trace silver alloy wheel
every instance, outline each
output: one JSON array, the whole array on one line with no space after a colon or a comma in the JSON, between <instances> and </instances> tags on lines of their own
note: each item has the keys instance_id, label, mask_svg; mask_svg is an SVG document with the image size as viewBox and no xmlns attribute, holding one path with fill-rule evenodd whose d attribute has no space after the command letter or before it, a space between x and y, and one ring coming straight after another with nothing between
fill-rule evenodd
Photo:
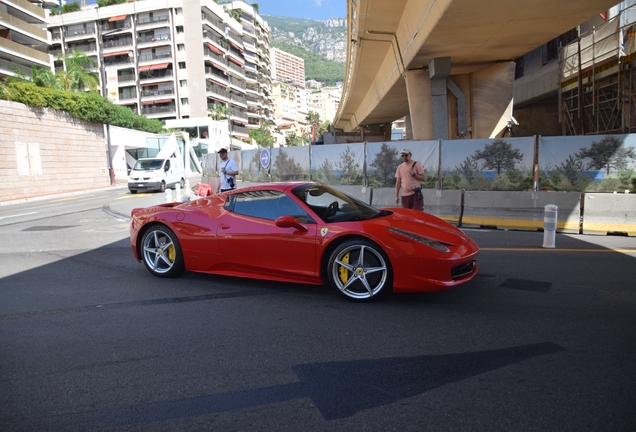
<instances>
[{"instance_id":1,"label":"silver alloy wheel","mask_svg":"<svg viewBox=\"0 0 636 432\"><path fill-rule=\"evenodd\" d=\"M369 299L379 294L386 286L389 272L386 261L380 252L370 245L366 244L354 244L340 250L332 261L332 266L331 270L332 274L331 280L342 293L348 297L358 300L362 300Z\"/></svg>"},{"instance_id":2,"label":"silver alloy wheel","mask_svg":"<svg viewBox=\"0 0 636 432\"><path fill-rule=\"evenodd\" d=\"M169 272L175 264L177 257L177 250L173 241L170 235L158 228L150 231L144 238L143 247L143 256L146 264L150 270L158 274L163 274Z\"/></svg>"}]
</instances>

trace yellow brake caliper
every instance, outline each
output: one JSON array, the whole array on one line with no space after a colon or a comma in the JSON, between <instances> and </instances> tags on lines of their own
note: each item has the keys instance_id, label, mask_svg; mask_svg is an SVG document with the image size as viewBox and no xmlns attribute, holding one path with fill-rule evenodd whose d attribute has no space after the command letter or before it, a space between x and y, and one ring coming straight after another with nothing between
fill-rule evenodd
<instances>
[{"instance_id":1,"label":"yellow brake caliper","mask_svg":"<svg viewBox=\"0 0 636 432\"><path fill-rule=\"evenodd\" d=\"M349 272L348 269L343 266L339 266L339 276L341 281L346 284L348 280L349 276ZM351 254L347 253L342 257L342 262L348 264L350 255Z\"/></svg>"},{"instance_id":2,"label":"yellow brake caliper","mask_svg":"<svg viewBox=\"0 0 636 432\"><path fill-rule=\"evenodd\" d=\"M171 244L168 248L168 257L171 263L175 261L175 248L173 244Z\"/></svg>"}]
</instances>

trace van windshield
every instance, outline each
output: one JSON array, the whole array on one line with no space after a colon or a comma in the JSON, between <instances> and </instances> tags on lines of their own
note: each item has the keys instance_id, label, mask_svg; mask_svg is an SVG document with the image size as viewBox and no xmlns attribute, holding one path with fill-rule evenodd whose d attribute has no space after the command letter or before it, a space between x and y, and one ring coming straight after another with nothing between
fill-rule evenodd
<instances>
[{"instance_id":1,"label":"van windshield","mask_svg":"<svg viewBox=\"0 0 636 432\"><path fill-rule=\"evenodd\" d=\"M156 170L161 168L163 164L164 160L162 159L147 159L145 160L141 160L137 161L133 169L136 170Z\"/></svg>"}]
</instances>

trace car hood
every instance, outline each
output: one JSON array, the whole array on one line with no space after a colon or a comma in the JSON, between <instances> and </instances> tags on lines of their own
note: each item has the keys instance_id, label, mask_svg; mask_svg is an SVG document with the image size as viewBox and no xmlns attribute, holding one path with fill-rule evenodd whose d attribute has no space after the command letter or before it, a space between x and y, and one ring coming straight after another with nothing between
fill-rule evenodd
<instances>
[{"instance_id":1,"label":"car hood","mask_svg":"<svg viewBox=\"0 0 636 432\"><path fill-rule=\"evenodd\" d=\"M385 219L390 227L419 235L446 244L458 246L471 241L470 238L459 229L447 222L435 216L419 211L397 208L387 208L382 210L392 211L393 214L384 218L377 219L378 221Z\"/></svg>"}]
</instances>

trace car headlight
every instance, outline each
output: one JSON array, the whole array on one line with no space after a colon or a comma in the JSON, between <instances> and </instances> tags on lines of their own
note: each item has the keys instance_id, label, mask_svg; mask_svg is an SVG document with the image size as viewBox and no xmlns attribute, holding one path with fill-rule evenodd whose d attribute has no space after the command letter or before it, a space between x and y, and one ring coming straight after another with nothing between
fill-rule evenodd
<instances>
[{"instance_id":1,"label":"car headlight","mask_svg":"<svg viewBox=\"0 0 636 432\"><path fill-rule=\"evenodd\" d=\"M394 228L388 228L388 230L395 233L403 236L432 248L438 251L445 253L450 253L450 251L443 243L424 237L420 235L398 229Z\"/></svg>"}]
</instances>

